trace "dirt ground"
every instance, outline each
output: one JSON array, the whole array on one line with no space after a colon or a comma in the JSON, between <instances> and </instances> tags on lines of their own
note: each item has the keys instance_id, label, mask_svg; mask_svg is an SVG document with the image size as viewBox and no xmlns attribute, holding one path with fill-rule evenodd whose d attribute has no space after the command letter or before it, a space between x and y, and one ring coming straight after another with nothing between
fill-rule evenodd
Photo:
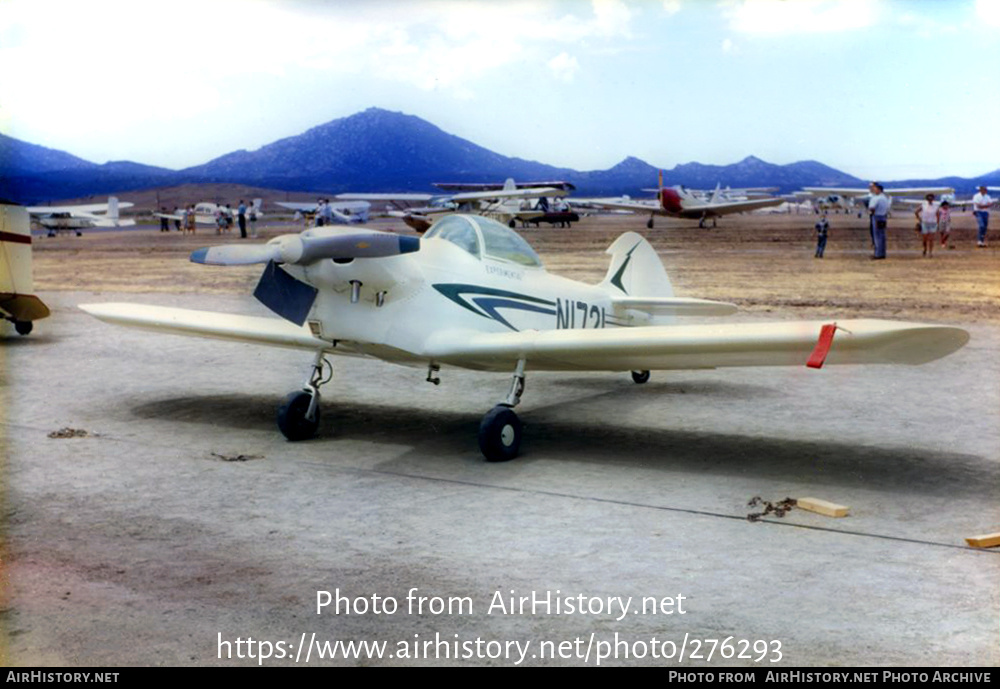
<instances>
[{"instance_id":1,"label":"dirt ground","mask_svg":"<svg viewBox=\"0 0 1000 689\"><path fill-rule=\"evenodd\" d=\"M628 230L642 231L661 254L678 294L734 302L747 312L800 317L844 317L862 312L870 316L943 322L1000 322L1000 256L994 248L978 249L975 243L975 222L970 213L956 214L950 249L938 248L931 259L922 258L920 240L907 216L891 218L888 239L889 261L869 262L869 240L866 221L853 215L831 215L831 234L824 260L813 259L815 215L752 215L723 217L716 229L700 229L691 221L657 218L655 230L646 230L643 217L623 215L586 217L570 230L546 227L519 230L540 254L549 270L574 279L597 282L605 275L608 257L603 253L617 235ZM212 269L185 260L192 250L220 239L211 229L200 229L194 236L143 228L126 232L95 232L81 236L39 237L35 243L35 277L37 290L80 290L100 292L149 292L236 294L250 292L260 273L256 267ZM269 221L260 225L262 239L297 230L296 226ZM410 232L400 221L380 220L369 226ZM242 241L227 234L222 241Z\"/></svg>"},{"instance_id":2,"label":"dirt ground","mask_svg":"<svg viewBox=\"0 0 1000 689\"><path fill-rule=\"evenodd\" d=\"M474 440L480 417L506 390L508 377L446 369L440 387L424 383L425 372L362 359L338 360L323 399L323 419L316 439L288 444L275 429L274 409L302 380L310 363L303 353L117 328L94 320L76 307L83 302L126 301L265 315L249 295L260 269L191 265L188 254L220 239L203 229L194 238L147 229L34 239L36 288L54 312L29 336L0 335L3 552L0 661L5 665L88 666L301 664L313 641L387 642L395 656L310 658L312 665L596 665L586 646L627 640L630 655L602 659L605 665L743 665L777 669L807 665L997 666L1000 552L966 548L963 538L1000 529L1000 258L994 248L976 250L971 217L958 216L952 248L923 259L909 220L891 220L888 261L869 262L865 221L833 214L826 259L813 259L813 216L724 217L715 230L662 219L648 232L641 217L588 217L570 230L543 228L523 231L553 272L596 282L607 270L604 250L621 231L640 230L660 252L678 294L736 302L750 319L881 317L955 324L970 330L971 343L950 357L919 367L839 367L828 371L744 369L658 373L645 386L608 374L535 374L518 412L526 424L523 455L510 463L483 462ZM489 610L493 600L513 594L598 597L685 598L686 614L664 615L632 608L627 615ZM851 506L849 518L831 519L800 510L750 524L748 500L811 496ZM764 643L765 657L652 658L653 638L661 652L688 639ZM351 598L393 597L397 613L316 611L319 590ZM430 598L471 600L467 612L409 611L406 599L413 589ZM498 643L468 657L418 645L439 641ZM237 640L271 643L272 658L235 657ZM530 643L521 662L503 643ZM290 229L269 219L264 237Z\"/></svg>"}]
</instances>

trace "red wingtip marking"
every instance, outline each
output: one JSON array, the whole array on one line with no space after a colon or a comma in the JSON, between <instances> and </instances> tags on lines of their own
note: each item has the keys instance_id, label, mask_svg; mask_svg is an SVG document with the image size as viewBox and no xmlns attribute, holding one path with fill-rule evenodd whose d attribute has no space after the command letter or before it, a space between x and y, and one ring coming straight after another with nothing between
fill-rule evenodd
<instances>
[{"instance_id":1,"label":"red wingtip marking","mask_svg":"<svg viewBox=\"0 0 1000 689\"><path fill-rule=\"evenodd\" d=\"M833 340L837 327L835 322L830 324L824 324L821 328L820 334L817 343L808 360L805 366L818 369L822 367L832 345Z\"/></svg>"}]
</instances>

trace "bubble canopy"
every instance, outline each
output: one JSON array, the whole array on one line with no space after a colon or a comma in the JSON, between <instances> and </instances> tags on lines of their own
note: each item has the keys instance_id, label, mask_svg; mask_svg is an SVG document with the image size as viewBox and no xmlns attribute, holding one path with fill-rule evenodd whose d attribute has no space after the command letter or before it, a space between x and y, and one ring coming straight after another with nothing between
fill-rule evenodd
<instances>
[{"instance_id":1,"label":"bubble canopy","mask_svg":"<svg viewBox=\"0 0 1000 689\"><path fill-rule=\"evenodd\" d=\"M437 220L429 231L424 235L425 239L438 238L452 243L477 258L486 257L527 267L543 267L540 258L526 241L510 228L492 219L482 216L450 215Z\"/></svg>"}]
</instances>

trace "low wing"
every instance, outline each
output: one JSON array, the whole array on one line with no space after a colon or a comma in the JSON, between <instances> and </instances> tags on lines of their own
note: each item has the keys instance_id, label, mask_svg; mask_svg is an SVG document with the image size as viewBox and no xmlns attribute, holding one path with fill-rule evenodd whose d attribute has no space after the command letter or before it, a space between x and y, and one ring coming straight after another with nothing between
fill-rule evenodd
<instances>
[{"instance_id":1,"label":"low wing","mask_svg":"<svg viewBox=\"0 0 1000 689\"><path fill-rule=\"evenodd\" d=\"M100 320L118 325L182 335L196 336L315 351L330 347L330 343L314 337L308 327L296 325L286 320L273 318L249 316L129 303L103 303L99 304L82 304L80 308Z\"/></svg>"},{"instance_id":2,"label":"low wing","mask_svg":"<svg viewBox=\"0 0 1000 689\"><path fill-rule=\"evenodd\" d=\"M471 334L467 332L443 332L430 339L425 354L439 363L485 370L512 370L518 360L525 357L527 368L537 370L594 370L601 371L702 369L718 367L804 365L819 343L823 322L774 322L762 323L679 325L583 330L526 331L490 334ZM950 354L964 345L969 339L968 333L960 328L881 320L840 320L826 359L828 364L922 364Z\"/></svg>"},{"instance_id":3,"label":"low wing","mask_svg":"<svg viewBox=\"0 0 1000 689\"><path fill-rule=\"evenodd\" d=\"M729 201L706 203L702 205L695 205L689 208L686 204L681 214L683 218L685 216L696 217L710 217L750 211L779 205L785 201L777 197L770 197L765 199L758 199L735 201Z\"/></svg>"}]
</instances>

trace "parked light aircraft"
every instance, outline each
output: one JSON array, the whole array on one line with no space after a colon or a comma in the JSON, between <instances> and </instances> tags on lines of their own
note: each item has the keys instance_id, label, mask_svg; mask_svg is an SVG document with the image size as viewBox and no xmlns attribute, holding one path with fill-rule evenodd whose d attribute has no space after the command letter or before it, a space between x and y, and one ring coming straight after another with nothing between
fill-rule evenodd
<instances>
[{"instance_id":1,"label":"parked light aircraft","mask_svg":"<svg viewBox=\"0 0 1000 689\"><path fill-rule=\"evenodd\" d=\"M217 223L217 216L220 211L234 217L238 208L212 202L200 202L195 205L195 223L216 227ZM186 210L179 208L172 213L153 213L154 217L171 219L177 221L183 221L186 217ZM262 198L255 198L247 210L247 215L254 213L258 219L264 216L261 210Z\"/></svg>"},{"instance_id":2,"label":"parked light aircraft","mask_svg":"<svg viewBox=\"0 0 1000 689\"><path fill-rule=\"evenodd\" d=\"M367 201L363 200L339 200L328 203L333 221L344 224L367 223L372 205ZM316 214L319 208L319 202L274 202L279 206L311 216Z\"/></svg>"},{"instance_id":3,"label":"parked light aircraft","mask_svg":"<svg viewBox=\"0 0 1000 689\"><path fill-rule=\"evenodd\" d=\"M574 186L565 182L554 182L549 186L539 186L546 183L517 183L512 179L507 179L503 184L435 183L438 187L452 189L473 189L445 195L417 194L380 194L376 193L338 194L336 200L362 200L372 202L384 202L394 205L396 209L387 211L387 215L401 219L409 226L419 232L425 232L435 220L433 216L450 213L477 213L505 223L512 228L519 222L532 222L547 215L550 211L529 200L563 196ZM417 203L427 204L421 207L405 207Z\"/></svg>"},{"instance_id":4,"label":"parked light aircraft","mask_svg":"<svg viewBox=\"0 0 1000 689\"><path fill-rule=\"evenodd\" d=\"M15 330L22 335L28 335L33 329L33 321L42 319L51 315L48 308L34 293L32 270L30 221L27 209L14 205L0 204L0 318L13 323Z\"/></svg>"},{"instance_id":5,"label":"parked light aircraft","mask_svg":"<svg viewBox=\"0 0 1000 689\"><path fill-rule=\"evenodd\" d=\"M868 199L872 198L869 188L811 187L803 187L801 194L812 197L817 211L834 209L838 210L842 209L846 212L851 212L857 209L857 204L862 205L858 211L859 217L867 207ZM929 193L933 193L938 197L948 194L954 195L954 189L950 187L912 187L908 188L884 188L883 191L889 200L891 206L894 196L924 196Z\"/></svg>"},{"instance_id":6,"label":"parked light aircraft","mask_svg":"<svg viewBox=\"0 0 1000 689\"><path fill-rule=\"evenodd\" d=\"M342 227L324 227L275 238L265 244L238 244L199 249L190 256L193 262L214 265L266 264L254 296L283 319L255 317L128 303L88 304L80 307L102 321L146 329L300 349L313 353L311 373L300 390L292 392L278 410L277 425L289 441L313 437L320 423L320 386L330 380L326 354L365 355L427 369L427 381L438 385L441 366L511 373L509 393L481 419L479 447L488 460L507 460L518 454L523 427L513 409L521 401L528 371L631 371L635 383L647 382L650 370L753 366L885 363L920 364L948 355L966 344L969 335L959 328L880 320L861 320L692 325L675 323L676 316L723 316L737 311L733 304L674 296L669 278L655 250L639 233L627 232L610 244L610 267L600 284L584 284L548 273L528 243L507 226L486 217L456 214L440 219L422 238Z\"/></svg>"},{"instance_id":7,"label":"parked light aircraft","mask_svg":"<svg viewBox=\"0 0 1000 689\"><path fill-rule=\"evenodd\" d=\"M134 206L131 202L119 202L116 197L109 197L108 203L67 206L42 206L28 207L26 210L37 223L48 230L48 236L52 237L61 231L75 231L77 236L81 236L81 230L96 227L122 227L135 225L135 219L121 219L118 210Z\"/></svg>"},{"instance_id":8,"label":"parked light aircraft","mask_svg":"<svg viewBox=\"0 0 1000 689\"><path fill-rule=\"evenodd\" d=\"M650 213L646 226L651 230L654 225L654 217L658 215L699 220L699 227L705 227L705 220L711 219L714 228L717 218L725 215L750 211L761 208L780 205L784 200L774 197L744 200L708 199L700 198L681 186L663 187L662 172L660 174L656 200L634 200L627 197L598 199L587 199L587 203L597 207L632 211L638 213Z\"/></svg>"}]
</instances>

